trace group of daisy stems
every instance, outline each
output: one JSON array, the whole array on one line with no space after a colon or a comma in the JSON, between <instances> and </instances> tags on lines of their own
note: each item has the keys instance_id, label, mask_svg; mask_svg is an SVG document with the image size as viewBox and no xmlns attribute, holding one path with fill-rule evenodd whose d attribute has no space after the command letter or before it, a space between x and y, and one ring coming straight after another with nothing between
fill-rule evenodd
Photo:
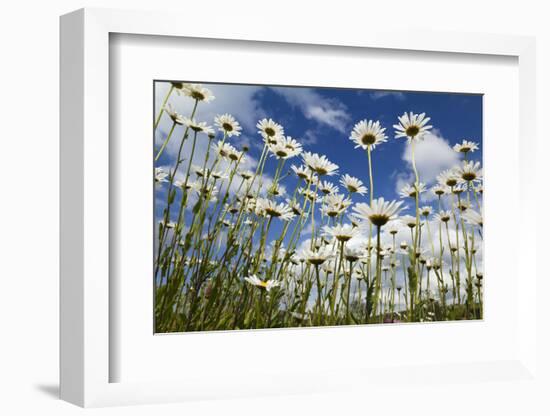
<instances>
[{"instance_id":1,"label":"group of daisy stems","mask_svg":"<svg viewBox=\"0 0 550 416\"><path fill-rule=\"evenodd\" d=\"M402 189L401 198L409 200L410 208L402 206L404 200L390 201L374 197L373 154L376 147L387 141L385 130L378 121L362 120L354 126L350 138L364 153L368 166L369 189L357 178L345 174L340 179L345 195L327 179L336 175L339 167L324 156L305 151L298 141L285 134L282 126L270 119L262 119L257 125L263 149L253 170L244 170L247 146L237 150L229 141L237 140L243 128L230 114L219 115L214 119L215 128L196 120L202 106L214 99L211 90L196 84L170 83L170 88L156 117L154 126L156 135L163 116L172 126L155 152L155 161L159 161L171 139L177 152L172 166L155 168L155 188L165 188L166 200L156 237L155 270L155 332L171 332L403 322L418 322L482 318L483 305L481 260L478 251L482 238L482 172L479 162L469 161L468 156L478 148L478 144L465 140L453 148L463 160L458 166L441 173L431 191L435 197L436 214L431 206L419 206L420 195L428 190L421 181L415 162L415 148L432 127L426 114L404 113L394 126L397 138L405 138L410 146L413 182ZM168 101L179 96L194 103L189 118L178 114ZM209 141L204 160L194 160L197 141ZM292 175L298 183L285 199L282 181ZM273 177L263 173L271 162L276 169ZM414 210L414 215L400 215L404 209ZM299 164L288 165L288 159L301 160Z\"/></svg>"}]
</instances>

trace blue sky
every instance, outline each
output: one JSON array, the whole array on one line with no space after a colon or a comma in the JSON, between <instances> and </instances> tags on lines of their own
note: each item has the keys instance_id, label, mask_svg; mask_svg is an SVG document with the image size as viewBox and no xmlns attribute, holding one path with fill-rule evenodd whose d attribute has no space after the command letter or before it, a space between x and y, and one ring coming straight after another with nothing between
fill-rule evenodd
<instances>
[{"instance_id":1,"label":"blue sky","mask_svg":"<svg viewBox=\"0 0 550 416\"><path fill-rule=\"evenodd\" d=\"M263 117L271 118L285 127L285 133L304 143L304 150L326 155L332 162L340 166L339 175L324 178L338 184L339 176L346 173L359 178L368 186L368 169L366 153L361 149L356 149L349 137L354 124L364 119L379 120L387 129L388 141L378 146L373 153L374 185L375 196L387 199L399 199L398 191L402 185L411 181L412 173L410 162L406 160L407 142L403 139L395 139L392 125L397 123L397 117L408 111L419 113L424 112L430 117L434 130L417 149L417 162L422 182L432 185L438 172L457 164L460 157L450 147L466 138L480 144L480 150L474 154L473 159L481 160L482 150L482 95L422 92L395 92L372 90L234 85L201 83L212 90L216 98L212 103L199 103L196 119L212 125L216 114L229 113L236 117L243 127L243 136L230 138L230 143L239 150L244 144L250 145L248 167L252 169L261 152L263 143L255 127L256 122ZM173 165L183 127L174 134L166 151L156 165L168 168ZM189 116L193 104L190 98L173 94L169 101L181 115ZM155 115L170 85L165 82L155 82ZM157 149L171 126L170 120L164 115L155 139ZM165 187L156 190L156 216L158 221L165 202ZM198 141L198 161L205 154L207 138ZM276 165L275 159L271 159L266 166L266 174L273 176ZM294 189L294 179L289 177L283 182L289 193ZM293 164L301 165L299 157L287 161L286 168ZM355 196L353 202L367 202L366 198ZM423 204L434 203L427 193ZM190 150L187 143L183 153L188 155Z\"/></svg>"}]
</instances>

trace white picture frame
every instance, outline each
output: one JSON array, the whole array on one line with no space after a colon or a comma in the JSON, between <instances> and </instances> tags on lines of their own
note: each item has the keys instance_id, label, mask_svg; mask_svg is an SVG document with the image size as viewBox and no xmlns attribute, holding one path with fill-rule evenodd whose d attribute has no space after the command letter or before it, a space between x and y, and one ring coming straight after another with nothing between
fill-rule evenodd
<instances>
[{"instance_id":1,"label":"white picture frame","mask_svg":"<svg viewBox=\"0 0 550 416\"><path fill-rule=\"evenodd\" d=\"M270 375L260 383L256 380L233 384L228 374L222 374L216 382L195 378L176 382L110 383L109 368L114 357L109 348L109 266L109 165L114 162L109 160L109 35L115 33L175 37L274 42L285 44L323 45L475 55L503 55L517 58L519 70L519 123L518 146L519 184L512 192L519 198L522 214L535 200L534 183L529 180L535 172L535 43L533 38L499 35L452 33L408 32L388 25L384 31L349 28L334 35L314 27L306 32L291 28L281 32L275 25L250 25L245 36L220 26L205 27L189 18L184 26L178 14L91 9L83 9L61 17L61 364L61 398L81 406L102 406L272 394L310 393L337 390L403 375L398 369L370 369L368 374L342 369L328 372L324 382L318 382L319 374L302 374L292 380L285 376ZM428 379L443 369L450 371L459 379L467 381L472 374L484 374L490 379L527 380L537 383L536 338L536 305L535 292L537 273L532 253L526 242L535 240L536 227L534 215L521 215L517 261L522 263L529 290L518 288L516 319L521 322L515 354L504 360L459 365L450 361L437 366L419 366L414 373L422 379Z\"/></svg>"}]
</instances>

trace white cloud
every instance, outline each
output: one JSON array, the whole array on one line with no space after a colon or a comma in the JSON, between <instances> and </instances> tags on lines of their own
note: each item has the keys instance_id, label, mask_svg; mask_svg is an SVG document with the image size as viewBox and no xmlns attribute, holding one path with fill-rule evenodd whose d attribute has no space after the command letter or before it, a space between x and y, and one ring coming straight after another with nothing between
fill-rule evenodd
<instances>
[{"instance_id":1,"label":"white cloud","mask_svg":"<svg viewBox=\"0 0 550 416\"><path fill-rule=\"evenodd\" d=\"M387 97L391 97L401 101L405 100L405 96L406 95L401 92L391 91L377 91L370 94L370 97L375 100L381 99Z\"/></svg>"},{"instance_id":2,"label":"white cloud","mask_svg":"<svg viewBox=\"0 0 550 416\"><path fill-rule=\"evenodd\" d=\"M272 90L284 97L290 105L299 109L307 119L313 120L322 125L329 126L340 132L345 133L348 128L348 124L351 118L347 111L347 107L340 101L326 98L312 89L304 88L289 88L273 87Z\"/></svg>"}]
</instances>

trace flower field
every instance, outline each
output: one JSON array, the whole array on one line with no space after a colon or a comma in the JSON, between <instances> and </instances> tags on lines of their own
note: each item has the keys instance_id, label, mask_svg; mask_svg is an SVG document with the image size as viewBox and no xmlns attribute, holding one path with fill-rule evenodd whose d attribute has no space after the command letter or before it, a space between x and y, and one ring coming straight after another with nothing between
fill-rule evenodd
<instances>
[{"instance_id":1,"label":"flower field","mask_svg":"<svg viewBox=\"0 0 550 416\"><path fill-rule=\"evenodd\" d=\"M360 159L360 175L351 175L345 165L320 152L314 141L297 138L302 133L267 116L257 119L254 131L247 130L229 106L210 120L204 120L200 114L219 98L204 85L167 81L155 113L154 181L156 206L154 275L156 332L176 332L420 322L481 319L483 315L483 178L479 138L460 139L450 146L454 162L428 183L417 166L419 145L426 152L425 138L439 127L427 114L410 111L395 113L392 120L354 119L346 133L335 132L330 144ZM376 172L387 164L388 152L380 151L393 140L408 159L403 165L406 181L392 199L384 186L391 177ZM179 114L177 104L182 102L190 109L188 114Z\"/></svg>"}]
</instances>

